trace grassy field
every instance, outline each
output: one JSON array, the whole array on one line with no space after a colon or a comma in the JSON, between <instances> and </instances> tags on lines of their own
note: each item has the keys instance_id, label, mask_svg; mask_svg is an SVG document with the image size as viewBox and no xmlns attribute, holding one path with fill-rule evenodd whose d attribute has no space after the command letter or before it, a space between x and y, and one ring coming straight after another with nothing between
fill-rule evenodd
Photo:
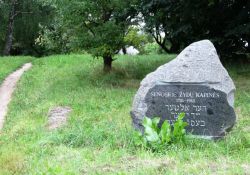
<instances>
[{"instance_id":1,"label":"grassy field","mask_svg":"<svg viewBox=\"0 0 250 175\"><path fill-rule=\"evenodd\" d=\"M69 55L67 56L53 56L34 60L32 69L23 76L11 102L4 129L0 137L0 174L36 174L56 175L91 174L224 174L249 174L250 168L250 66L226 66L235 82L237 89L235 106L237 114L237 124L225 139L216 142L200 140L189 140L186 145L181 144L168 147L162 152L153 152L144 148L135 146L132 136L134 132L129 114L133 98L139 86L140 82L146 74L154 70L160 65L170 60L175 56L157 55L128 57L122 56L114 62L114 71L108 75L102 74L102 60L93 60L89 55ZM69 106L73 109L67 126L55 131L50 131L46 128L48 110L56 106Z\"/></svg>"},{"instance_id":2,"label":"grassy field","mask_svg":"<svg viewBox=\"0 0 250 175\"><path fill-rule=\"evenodd\" d=\"M31 57L0 57L0 84L3 81L6 76L15 70L20 67L25 63L29 62L34 59Z\"/></svg>"}]
</instances>

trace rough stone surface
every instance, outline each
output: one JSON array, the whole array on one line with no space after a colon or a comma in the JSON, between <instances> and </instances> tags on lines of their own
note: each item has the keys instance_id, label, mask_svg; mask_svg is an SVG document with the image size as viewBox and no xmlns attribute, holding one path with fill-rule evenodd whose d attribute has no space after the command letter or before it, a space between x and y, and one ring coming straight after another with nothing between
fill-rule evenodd
<instances>
[{"instance_id":1,"label":"rough stone surface","mask_svg":"<svg viewBox=\"0 0 250 175\"><path fill-rule=\"evenodd\" d=\"M70 113L73 110L69 107L62 107L58 106L60 107L56 107L50 110L48 114L48 127L50 130L58 128L66 124L68 118Z\"/></svg>"},{"instance_id":2,"label":"rough stone surface","mask_svg":"<svg viewBox=\"0 0 250 175\"><path fill-rule=\"evenodd\" d=\"M219 138L225 135L226 131L232 128L235 123L236 118L235 113L233 108L235 87L233 82L225 69L222 65L217 54L216 50L213 45L209 40L203 40L194 43L185 48L175 59L168 63L161 66L155 71L149 74L144 78L138 91L134 99L131 114L133 120L133 124L136 129L143 131L141 123L145 116L153 118L153 117L157 116L161 117L161 122L168 120L173 123L178 113L183 112L187 113L185 119L189 124L187 131L192 134L201 136L205 138Z\"/></svg>"}]
</instances>

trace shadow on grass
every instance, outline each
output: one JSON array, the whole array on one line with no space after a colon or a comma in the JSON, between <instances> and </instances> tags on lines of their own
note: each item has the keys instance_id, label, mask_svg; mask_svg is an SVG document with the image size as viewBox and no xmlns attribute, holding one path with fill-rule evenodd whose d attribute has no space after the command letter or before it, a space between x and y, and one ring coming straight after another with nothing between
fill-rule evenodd
<instances>
[{"instance_id":1,"label":"shadow on grass","mask_svg":"<svg viewBox=\"0 0 250 175\"><path fill-rule=\"evenodd\" d=\"M100 69L100 65L97 66L93 69L91 69L95 71L90 71L88 76L87 77L83 75L78 75L79 79L84 78L84 79L88 78L88 81L94 86L104 86L108 88L112 87L115 88L138 88L141 80L149 73L154 71L160 66L168 62L173 59L176 55L147 55L145 56L136 56L132 57L126 56L121 56L118 60L114 61L112 72L104 74L102 69Z\"/></svg>"}]
</instances>

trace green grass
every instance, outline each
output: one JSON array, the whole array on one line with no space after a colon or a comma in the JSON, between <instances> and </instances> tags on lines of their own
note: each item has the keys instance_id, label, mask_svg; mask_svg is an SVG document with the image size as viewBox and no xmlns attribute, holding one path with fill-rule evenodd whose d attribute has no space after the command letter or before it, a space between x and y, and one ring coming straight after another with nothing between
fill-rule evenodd
<instances>
[{"instance_id":1,"label":"green grass","mask_svg":"<svg viewBox=\"0 0 250 175\"><path fill-rule=\"evenodd\" d=\"M22 66L25 63L32 61L34 59L31 57L24 57L20 56L18 57L0 57L0 84L3 81L6 76L14 71L18 68Z\"/></svg>"},{"instance_id":2,"label":"green grass","mask_svg":"<svg viewBox=\"0 0 250 175\"><path fill-rule=\"evenodd\" d=\"M174 56L159 55L139 56L132 57L122 56L114 63L114 71L108 75L102 74L102 60L93 60L89 55L72 55L62 56L58 55L35 60L32 69L23 76L11 102L4 129L0 137L0 174L84 174L246 174L250 172L250 147L249 143L250 121L250 71L249 66L242 67L232 66L227 67L237 86L236 100L235 105L238 118L237 124L226 138L217 142L200 140L189 140L186 145L172 145L163 152L155 152L135 146L133 142L133 130L129 113L131 109L132 101L141 80L148 73L154 70L160 65L171 60ZM70 106L73 110L67 126L55 131L50 131L46 128L47 122L47 116L49 109L56 106Z\"/></svg>"}]
</instances>

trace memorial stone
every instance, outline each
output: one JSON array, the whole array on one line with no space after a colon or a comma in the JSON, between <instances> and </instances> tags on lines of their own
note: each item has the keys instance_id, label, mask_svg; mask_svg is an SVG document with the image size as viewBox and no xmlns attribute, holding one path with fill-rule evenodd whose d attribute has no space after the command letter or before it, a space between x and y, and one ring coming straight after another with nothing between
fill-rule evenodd
<instances>
[{"instance_id":1,"label":"memorial stone","mask_svg":"<svg viewBox=\"0 0 250 175\"><path fill-rule=\"evenodd\" d=\"M159 67L156 71L149 74L144 78L138 91L135 96L131 113L134 127L143 132L142 120L146 116L150 118L157 117L161 117L160 124L162 124L166 119L172 126L177 118L179 113L184 112L186 117L184 119L188 124L186 132L203 138L216 139L223 137L235 124L236 116L233 108L235 87L233 82L226 70L221 63L213 44L208 40L203 40L190 45L181 52L175 59L168 63Z\"/></svg>"}]
</instances>

